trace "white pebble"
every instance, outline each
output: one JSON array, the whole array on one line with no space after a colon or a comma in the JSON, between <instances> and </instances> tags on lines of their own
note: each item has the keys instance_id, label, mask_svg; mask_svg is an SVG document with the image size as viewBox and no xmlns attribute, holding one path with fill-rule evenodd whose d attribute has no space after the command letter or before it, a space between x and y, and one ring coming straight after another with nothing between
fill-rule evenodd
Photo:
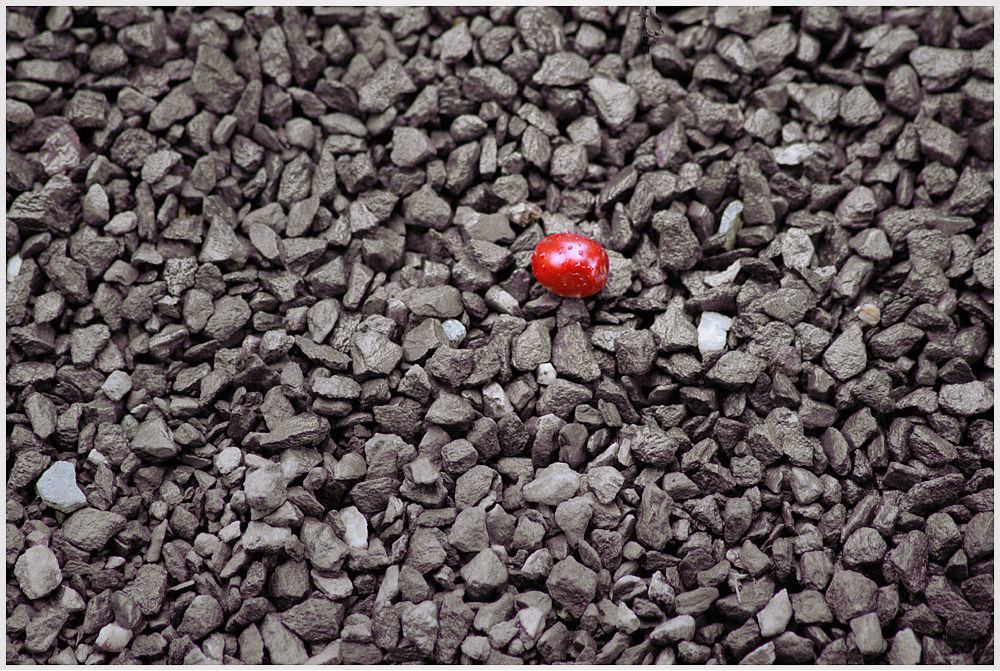
<instances>
[{"instance_id":1,"label":"white pebble","mask_svg":"<svg viewBox=\"0 0 1000 671\"><path fill-rule=\"evenodd\" d=\"M772 156L777 164L791 166L799 165L804 162L813 155L815 151L813 143L796 143L790 145L778 147L772 149Z\"/></svg>"},{"instance_id":2,"label":"white pebble","mask_svg":"<svg viewBox=\"0 0 1000 671\"><path fill-rule=\"evenodd\" d=\"M49 507L60 512L69 513L87 505L87 498L77 485L75 467L72 463L65 461L57 461L50 466L37 481L36 490L41 500Z\"/></svg>"},{"instance_id":3,"label":"white pebble","mask_svg":"<svg viewBox=\"0 0 1000 671\"><path fill-rule=\"evenodd\" d=\"M87 461L92 464L96 466L102 464L108 465L109 462L106 456L102 454L95 449L89 452L87 456Z\"/></svg>"},{"instance_id":4,"label":"white pebble","mask_svg":"<svg viewBox=\"0 0 1000 671\"><path fill-rule=\"evenodd\" d=\"M116 653L122 651L132 638L132 631L112 622L102 627L95 642L95 646L102 651Z\"/></svg>"},{"instance_id":5,"label":"white pebble","mask_svg":"<svg viewBox=\"0 0 1000 671\"><path fill-rule=\"evenodd\" d=\"M713 312L706 312L702 314L698 329L698 348L703 355L711 351L717 351L725 349L728 332L732 324L732 319L724 315Z\"/></svg>"},{"instance_id":6,"label":"white pebble","mask_svg":"<svg viewBox=\"0 0 1000 671\"><path fill-rule=\"evenodd\" d=\"M727 233L735 227L738 230L737 222L744 208L742 201L734 200L726 207L720 219L719 233Z\"/></svg>"},{"instance_id":7,"label":"white pebble","mask_svg":"<svg viewBox=\"0 0 1000 671\"><path fill-rule=\"evenodd\" d=\"M742 212L744 208L742 201L734 200L725 209L720 219L719 233L726 234L724 245L725 250L732 250L735 246L738 233L742 226Z\"/></svg>"},{"instance_id":8,"label":"white pebble","mask_svg":"<svg viewBox=\"0 0 1000 671\"><path fill-rule=\"evenodd\" d=\"M355 506L351 506L340 511L340 520L344 526L344 540L350 547L363 549L368 547L368 528L366 519Z\"/></svg>"},{"instance_id":9,"label":"white pebble","mask_svg":"<svg viewBox=\"0 0 1000 671\"><path fill-rule=\"evenodd\" d=\"M876 305L871 303L867 303L861 305L855 309L855 312L861 321L872 326L878 324L881 316L879 307Z\"/></svg>"},{"instance_id":10,"label":"white pebble","mask_svg":"<svg viewBox=\"0 0 1000 671\"><path fill-rule=\"evenodd\" d=\"M549 361L538 365L536 369L536 380L539 385L543 386L547 386L555 382L557 375L553 365Z\"/></svg>"},{"instance_id":11,"label":"white pebble","mask_svg":"<svg viewBox=\"0 0 1000 671\"><path fill-rule=\"evenodd\" d=\"M738 275L741 268L740 260L736 260L729 266L725 270L705 276L702 281L708 286L716 287L732 283Z\"/></svg>"},{"instance_id":12,"label":"white pebble","mask_svg":"<svg viewBox=\"0 0 1000 671\"><path fill-rule=\"evenodd\" d=\"M21 256L15 255L8 260L6 274L7 272L7 283L13 282L19 272L22 262Z\"/></svg>"},{"instance_id":13,"label":"white pebble","mask_svg":"<svg viewBox=\"0 0 1000 671\"><path fill-rule=\"evenodd\" d=\"M465 326L459 321L455 319L449 319L440 324L443 330L449 343L452 347L456 347L465 339L467 331Z\"/></svg>"}]
</instances>

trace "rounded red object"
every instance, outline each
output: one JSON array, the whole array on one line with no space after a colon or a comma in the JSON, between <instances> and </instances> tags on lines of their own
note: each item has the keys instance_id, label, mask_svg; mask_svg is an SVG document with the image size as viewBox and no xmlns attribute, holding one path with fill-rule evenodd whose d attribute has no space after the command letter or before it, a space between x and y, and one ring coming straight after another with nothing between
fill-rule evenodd
<instances>
[{"instance_id":1,"label":"rounded red object","mask_svg":"<svg viewBox=\"0 0 1000 671\"><path fill-rule=\"evenodd\" d=\"M600 292L606 284L609 272L609 261L607 253L597 242L576 234L560 233L547 236L537 245L532 256L532 269L535 276L542 285L555 295L571 298L582 298L592 296Z\"/></svg>"}]
</instances>

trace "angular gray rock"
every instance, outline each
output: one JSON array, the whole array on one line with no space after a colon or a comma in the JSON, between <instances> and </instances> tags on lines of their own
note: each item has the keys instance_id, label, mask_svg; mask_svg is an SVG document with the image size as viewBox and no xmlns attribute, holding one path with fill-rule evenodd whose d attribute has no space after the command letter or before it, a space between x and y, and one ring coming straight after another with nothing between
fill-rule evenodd
<instances>
[{"instance_id":1,"label":"angular gray rock","mask_svg":"<svg viewBox=\"0 0 1000 671\"><path fill-rule=\"evenodd\" d=\"M227 296L218 300L215 304L213 313L204 329L206 333L221 342L226 342L231 338L250 320L252 313L248 304L241 296Z\"/></svg>"},{"instance_id":2,"label":"angular gray rock","mask_svg":"<svg viewBox=\"0 0 1000 671\"><path fill-rule=\"evenodd\" d=\"M653 218L653 226L659 235L658 261L661 267L667 272L676 273L691 269L698 262L702 255L701 243L692 230L689 221L685 215L672 209L658 211Z\"/></svg>"},{"instance_id":3,"label":"angular gray rock","mask_svg":"<svg viewBox=\"0 0 1000 671\"><path fill-rule=\"evenodd\" d=\"M395 368L404 353L401 346L380 333L369 331L355 333L351 339L351 351L352 365L354 374L359 376L372 375L388 375Z\"/></svg>"},{"instance_id":4,"label":"angular gray rock","mask_svg":"<svg viewBox=\"0 0 1000 671\"><path fill-rule=\"evenodd\" d=\"M415 645L418 650L425 656L430 656L433 652L438 632L438 619L437 604L429 600L403 609L401 615L401 628L403 636Z\"/></svg>"},{"instance_id":5,"label":"angular gray rock","mask_svg":"<svg viewBox=\"0 0 1000 671\"><path fill-rule=\"evenodd\" d=\"M660 350L667 353L697 348L698 344L698 331L688 316L684 313L684 301L678 296L669 301L665 310L655 318L650 330L653 332Z\"/></svg>"},{"instance_id":6,"label":"angular gray rock","mask_svg":"<svg viewBox=\"0 0 1000 671\"><path fill-rule=\"evenodd\" d=\"M441 230L448 226L452 219L452 210L448 202L441 198L430 185L424 184L421 188L408 196L403 201L403 213L408 224L420 227Z\"/></svg>"},{"instance_id":7,"label":"angular gray rock","mask_svg":"<svg viewBox=\"0 0 1000 671\"><path fill-rule=\"evenodd\" d=\"M14 575L22 592L30 600L40 599L48 595L62 583L63 577L59 564L52 550L46 546L38 545L29 548L22 553L14 566Z\"/></svg>"},{"instance_id":8,"label":"angular gray rock","mask_svg":"<svg viewBox=\"0 0 1000 671\"><path fill-rule=\"evenodd\" d=\"M742 351L727 351L722 356L705 376L710 380L728 388L735 388L753 384L767 365L763 359Z\"/></svg>"},{"instance_id":9,"label":"angular gray rock","mask_svg":"<svg viewBox=\"0 0 1000 671\"><path fill-rule=\"evenodd\" d=\"M305 600L280 614L282 624L302 639L309 642L328 641L336 639L340 633L342 624L344 620L345 610L343 605L323 598L316 597Z\"/></svg>"},{"instance_id":10,"label":"angular gray rock","mask_svg":"<svg viewBox=\"0 0 1000 671\"><path fill-rule=\"evenodd\" d=\"M548 330L541 321L531 321L523 331L514 338L511 348L511 363L518 371L534 371L538 365L550 361L552 356L552 341Z\"/></svg>"},{"instance_id":11,"label":"angular gray rock","mask_svg":"<svg viewBox=\"0 0 1000 671\"><path fill-rule=\"evenodd\" d=\"M305 646L300 638L291 631L282 623L281 616L273 612L264 617L263 622L260 628L260 633L271 663L296 665L306 663L308 656Z\"/></svg>"},{"instance_id":12,"label":"angular gray rock","mask_svg":"<svg viewBox=\"0 0 1000 671\"><path fill-rule=\"evenodd\" d=\"M625 426L621 431L619 439L620 443L628 446L634 456L639 462L644 463L657 467L665 467L671 464L678 450L691 443L685 433L677 427L672 427L668 432L649 425L630 425Z\"/></svg>"},{"instance_id":13,"label":"angular gray rock","mask_svg":"<svg viewBox=\"0 0 1000 671\"><path fill-rule=\"evenodd\" d=\"M398 126L393 129L391 159L394 164L400 167L409 168L419 165L434 157L435 152L429 138L420 129Z\"/></svg>"},{"instance_id":14,"label":"angular gray rock","mask_svg":"<svg viewBox=\"0 0 1000 671\"><path fill-rule=\"evenodd\" d=\"M875 582L858 572L847 570L836 570L826 591L826 600L834 616L842 623L846 624L859 615L870 612L874 612L877 600L878 588Z\"/></svg>"},{"instance_id":15,"label":"angular gray rock","mask_svg":"<svg viewBox=\"0 0 1000 671\"><path fill-rule=\"evenodd\" d=\"M574 322L558 329L552 344L551 361L556 371L560 374L582 382L591 382L598 379L601 373L589 339L578 322Z\"/></svg>"},{"instance_id":16,"label":"angular gray rock","mask_svg":"<svg viewBox=\"0 0 1000 671\"><path fill-rule=\"evenodd\" d=\"M887 658L890 664L897 665L916 665L920 663L922 652L922 646L914 631L910 628L906 628L896 633L893 639Z\"/></svg>"},{"instance_id":17,"label":"angular gray rock","mask_svg":"<svg viewBox=\"0 0 1000 671\"><path fill-rule=\"evenodd\" d=\"M990 410L993 406L993 392L987 384L981 381L974 381L960 384L946 384L941 386L938 395L938 401L942 409L953 414L961 416L969 416L979 414Z\"/></svg>"},{"instance_id":18,"label":"angular gray rock","mask_svg":"<svg viewBox=\"0 0 1000 671\"><path fill-rule=\"evenodd\" d=\"M592 78L588 82L588 88L589 96L595 106L602 121L613 131L619 131L632 122L635 117L639 99L638 93L631 87L618 81L602 76Z\"/></svg>"},{"instance_id":19,"label":"angular gray rock","mask_svg":"<svg viewBox=\"0 0 1000 671\"><path fill-rule=\"evenodd\" d=\"M473 599L486 599L496 594L508 581L508 573L507 569L492 549L487 548L481 551L461 568L460 574L465 586L466 594Z\"/></svg>"},{"instance_id":20,"label":"angular gray rock","mask_svg":"<svg viewBox=\"0 0 1000 671\"><path fill-rule=\"evenodd\" d=\"M193 640L198 641L204 638L222 624L224 615L222 607L215 598L207 595L197 595L185 611L181 622L177 629L179 633L189 635Z\"/></svg>"},{"instance_id":21,"label":"angular gray rock","mask_svg":"<svg viewBox=\"0 0 1000 671\"><path fill-rule=\"evenodd\" d=\"M125 517L113 512L104 511L93 508L84 508L75 512L63 522L61 533L69 542L81 549L91 552L103 549L111 539L125 527L126 521Z\"/></svg>"},{"instance_id":22,"label":"angular gray rock","mask_svg":"<svg viewBox=\"0 0 1000 671\"><path fill-rule=\"evenodd\" d=\"M538 470L533 479L524 486L522 491L526 501L555 506L575 496L580 486L580 475L563 462L556 462L548 467Z\"/></svg>"},{"instance_id":23,"label":"angular gray rock","mask_svg":"<svg viewBox=\"0 0 1000 671\"><path fill-rule=\"evenodd\" d=\"M824 368L837 379L843 381L855 376L864 371L867 365L867 352L860 327L856 325L847 328L838 336L833 341L824 353L822 359Z\"/></svg>"},{"instance_id":24,"label":"angular gray rock","mask_svg":"<svg viewBox=\"0 0 1000 671\"><path fill-rule=\"evenodd\" d=\"M792 607L786 588L774 595L764 608L755 615L760 629L760 635L766 638L776 636L784 632L790 621L793 613Z\"/></svg>"},{"instance_id":25,"label":"angular gray rock","mask_svg":"<svg viewBox=\"0 0 1000 671\"><path fill-rule=\"evenodd\" d=\"M173 434L162 416L157 416L148 419L138 426L132 439L131 446L132 450L141 456L153 460L166 460L175 457L180 451L180 446L173 440Z\"/></svg>"},{"instance_id":26,"label":"angular gray rock","mask_svg":"<svg viewBox=\"0 0 1000 671\"><path fill-rule=\"evenodd\" d=\"M545 388L536 404L536 410L539 415L553 414L561 418L566 419L571 411L580 404L590 401L593 397L593 392L587 387L559 378Z\"/></svg>"},{"instance_id":27,"label":"angular gray rock","mask_svg":"<svg viewBox=\"0 0 1000 671\"><path fill-rule=\"evenodd\" d=\"M851 620L850 625L855 644L864 657L874 657L882 654L887 649L887 644L883 637L881 625L877 613L868 613Z\"/></svg>"},{"instance_id":28,"label":"angular gray rock","mask_svg":"<svg viewBox=\"0 0 1000 671\"><path fill-rule=\"evenodd\" d=\"M592 570L581 564L572 557L568 557L555 564L550 572L545 584L549 594L555 602L564 608L574 618L579 618L595 597L597 589L597 576Z\"/></svg>"},{"instance_id":29,"label":"angular gray rock","mask_svg":"<svg viewBox=\"0 0 1000 671\"><path fill-rule=\"evenodd\" d=\"M584 57L572 52L559 52L546 55L539 68L532 77L533 82L541 86L555 86L566 87L575 86L584 82L590 77L591 71L588 62Z\"/></svg>"},{"instance_id":30,"label":"angular gray rock","mask_svg":"<svg viewBox=\"0 0 1000 671\"><path fill-rule=\"evenodd\" d=\"M863 527L853 532L844 543L842 554L845 565L852 568L867 566L880 566L887 549L887 543L876 530L869 527Z\"/></svg>"},{"instance_id":31,"label":"angular gray rock","mask_svg":"<svg viewBox=\"0 0 1000 671\"><path fill-rule=\"evenodd\" d=\"M245 439L245 445L270 451L275 451L315 446L329 437L330 425L328 419L312 414L301 414L279 419L271 425L272 430L268 433L249 433Z\"/></svg>"},{"instance_id":32,"label":"angular gray rock","mask_svg":"<svg viewBox=\"0 0 1000 671\"><path fill-rule=\"evenodd\" d=\"M635 531L637 541L655 550L662 550L673 536L669 518L674 505L672 498L654 483L650 483L644 488L640 502Z\"/></svg>"},{"instance_id":33,"label":"angular gray rock","mask_svg":"<svg viewBox=\"0 0 1000 671\"><path fill-rule=\"evenodd\" d=\"M270 512L286 501L286 481L280 465L276 463L272 463L267 466L252 470L245 476L243 486L247 502L252 510L259 512Z\"/></svg>"}]
</instances>

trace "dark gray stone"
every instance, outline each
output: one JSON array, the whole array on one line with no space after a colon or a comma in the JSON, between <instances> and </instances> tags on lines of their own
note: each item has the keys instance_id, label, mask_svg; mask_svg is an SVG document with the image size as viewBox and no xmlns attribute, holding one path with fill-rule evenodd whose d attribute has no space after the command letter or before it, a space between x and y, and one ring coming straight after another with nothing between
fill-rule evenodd
<instances>
[{"instance_id":1,"label":"dark gray stone","mask_svg":"<svg viewBox=\"0 0 1000 671\"><path fill-rule=\"evenodd\" d=\"M571 557L567 557L554 565L546 581L546 588L555 602L564 608L574 618L579 618L584 612L588 605L595 597L598 583L597 576L594 572Z\"/></svg>"},{"instance_id":2,"label":"dark gray stone","mask_svg":"<svg viewBox=\"0 0 1000 671\"><path fill-rule=\"evenodd\" d=\"M123 516L113 512L104 511L93 508L85 508L75 512L63 522L61 531L63 536L71 543L84 550L92 552L103 549L111 539L125 527L126 520Z\"/></svg>"},{"instance_id":3,"label":"dark gray stone","mask_svg":"<svg viewBox=\"0 0 1000 671\"><path fill-rule=\"evenodd\" d=\"M855 617L875 609L878 589L876 583L863 575L854 571L846 570L836 570L826 591L826 600L833 614L840 622L845 624Z\"/></svg>"},{"instance_id":4,"label":"dark gray stone","mask_svg":"<svg viewBox=\"0 0 1000 671\"><path fill-rule=\"evenodd\" d=\"M706 376L711 381L729 388L737 388L741 386L753 384L764 370L767 364L764 360L745 352L735 351L727 351L708 372Z\"/></svg>"}]
</instances>

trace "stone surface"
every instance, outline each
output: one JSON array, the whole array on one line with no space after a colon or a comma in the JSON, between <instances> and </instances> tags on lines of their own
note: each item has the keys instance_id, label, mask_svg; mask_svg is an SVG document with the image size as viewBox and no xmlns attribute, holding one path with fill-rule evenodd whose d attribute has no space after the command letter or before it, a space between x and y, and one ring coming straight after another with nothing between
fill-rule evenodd
<instances>
[{"instance_id":1,"label":"stone surface","mask_svg":"<svg viewBox=\"0 0 1000 671\"><path fill-rule=\"evenodd\" d=\"M864 657L873 657L881 654L886 650L887 644L883 637L878 617L876 613L868 613L851 620L850 625L855 644Z\"/></svg>"},{"instance_id":2,"label":"stone surface","mask_svg":"<svg viewBox=\"0 0 1000 671\"><path fill-rule=\"evenodd\" d=\"M223 611L221 606L215 598L207 595L197 595L185 611L177 632L188 635L194 640L201 640L223 623Z\"/></svg>"},{"instance_id":3,"label":"stone surface","mask_svg":"<svg viewBox=\"0 0 1000 671\"><path fill-rule=\"evenodd\" d=\"M640 96L630 86L606 77L595 77L588 81L588 89L590 98L593 102L603 122L614 130L619 130L629 123L634 119Z\"/></svg>"},{"instance_id":4,"label":"stone surface","mask_svg":"<svg viewBox=\"0 0 1000 671\"><path fill-rule=\"evenodd\" d=\"M282 624L296 636L308 642L335 640L340 632L344 617L344 605L322 598L315 597L305 600L280 614Z\"/></svg>"},{"instance_id":5,"label":"stone surface","mask_svg":"<svg viewBox=\"0 0 1000 671\"><path fill-rule=\"evenodd\" d=\"M111 653L118 653L125 649L132 638L132 632L128 629L116 623L109 623L101 628L94 642L96 649Z\"/></svg>"},{"instance_id":6,"label":"stone surface","mask_svg":"<svg viewBox=\"0 0 1000 671\"><path fill-rule=\"evenodd\" d=\"M245 478L243 486L247 502L253 510L261 512L270 512L282 504L286 498L286 485L284 475L279 465L272 463L264 467L251 471Z\"/></svg>"},{"instance_id":7,"label":"stone surface","mask_svg":"<svg viewBox=\"0 0 1000 671\"><path fill-rule=\"evenodd\" d=\"M843 550L844 564L850 567L880 565L886 552L887 546L885 541L875 529L864 527L853 532L846 540Z\"/></svg>"}]
</instances>

